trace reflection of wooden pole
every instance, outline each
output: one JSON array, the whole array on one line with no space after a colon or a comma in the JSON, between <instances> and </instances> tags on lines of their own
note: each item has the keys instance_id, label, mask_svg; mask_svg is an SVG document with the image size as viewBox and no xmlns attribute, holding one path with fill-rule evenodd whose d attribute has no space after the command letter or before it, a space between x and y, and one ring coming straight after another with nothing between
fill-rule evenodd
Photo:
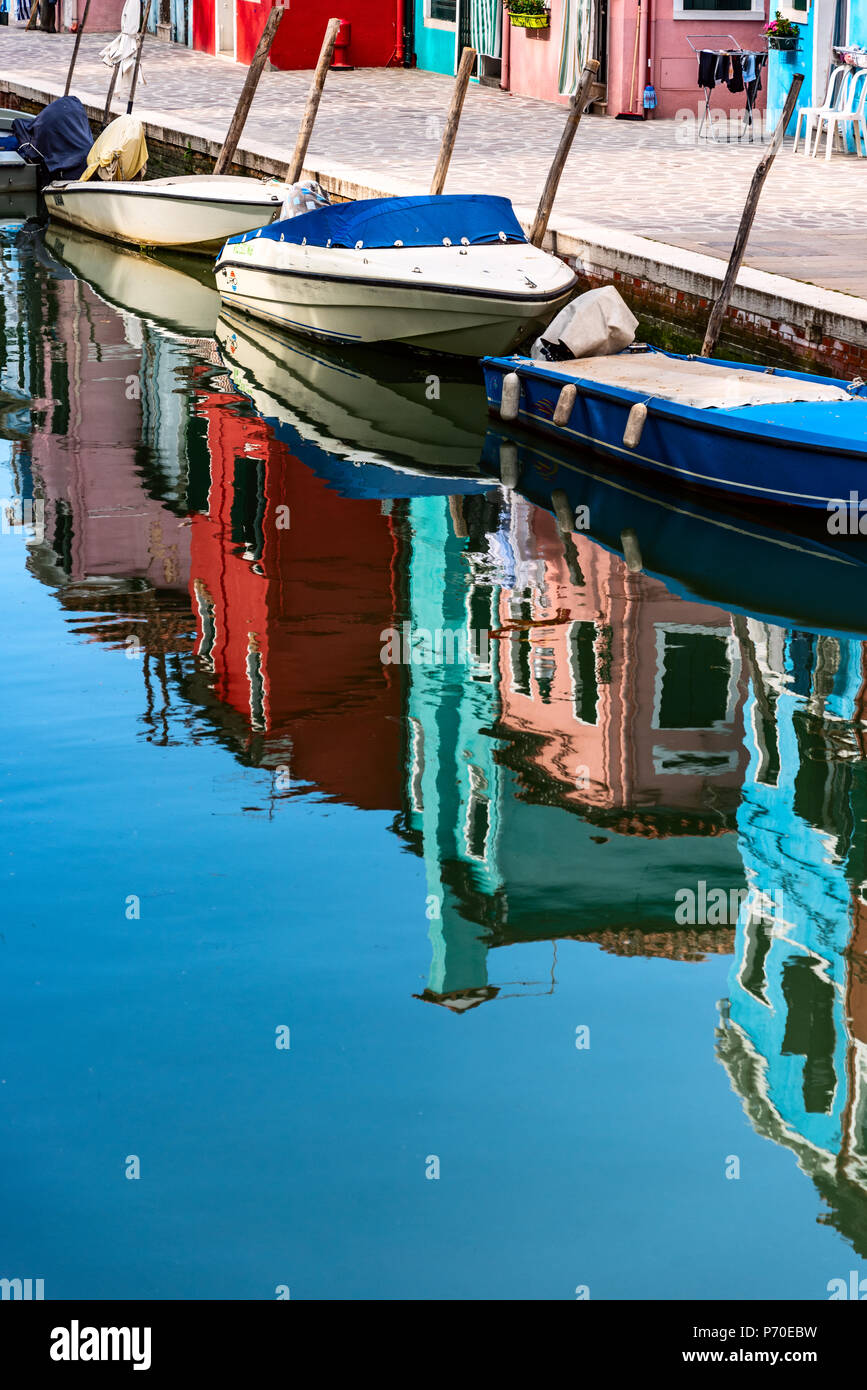
<instances>
[{"instance_id":1,"label":"reflection of wooden pole","mask_svg":"<svg viewBox=\"0 0 867 1390\"><path fill-rule=\"evenodd\" d=\"M318 109L328 69L331 63L336 39L341 21L337 18L331 18L328 23L314 76L308 94L306 105L293 154L286 173L286 182L291 184L298 180L302 171Z\"/></svg>"},{"instance_id":2,"label":"reflection of wooden pole","mask_svg":"<svg viewBox=\"0 0 867 1390\"><path fill-rule=\"evenodd\" d=\"M462 495L454 495L449 497L449 510L456 539L463 539L469 535L464 513L464 499Z\"/></svg>"},{"instance_id":3,"label":"reflection of wooden pole","mask_svg":"<svg viewBox=\"0 0 867 1390\"><path fill-rule=\"evenodd\" d=\"M432 195L438 195L442 193L457 134L460 119L468 85L477 56L475 48L467 47L463 49L456 76L448 115L430 191Z\"/></svg>"},{"instance_id":4,"label":"reflection of wooden pole","mask_svg":"<svg viewBox=\"0 0 867 1390\"><path fill-rule=\"evenodd\" d=\"M147 0L136 44L136 53L126 113L130 114L132 110L140 66L142 49L147 23L151 7L152 0Z\"/></svg>"},{"instance_id":5,"label":"reflection of wooden pole","mask_svg":"<svg viewBox=\"0 0 867 1390\"><path fill-rule=\"evenodd\" d=\"M91 0L86 0L85 6L81 22L77 29L70 63L63 95L69 95L73 73L77 58L82 34L87 21ZM60 0L58 0L58 9L60 4Z\"/></svg>"},{"instance_id":6,"label":"reflection of wooden pole","mask_svg":"<svg viewBox=\"0 0 867 1390\"><path fill-rule=\"evenodd\" d=\"M704 358L710 356L716 345L743 260L763 186L790 122L805 75L799 72L794 76L785 104L770 145L754 171L738 231L720 293L711 312L701 353Z\"/></svg>"},{"instance_id":7,"label":"reflection of wooden pole","mask_svg":"<svg viewBox=\"0 0 867 1390\"><path fill-rule=\"evenodd\" d=\"M214 167L214 174L223 174L230 166L236 150L267 58L278 28L285 12L285 6L278 4L269 13L257 47L247 72L244 84L223 145Z\"/></svg>"},{"instance_id":8,"label":"reflection of wooden pole","mask_svg":"<svg viewBox=\"0 0 867 1390\"><path fill-rule=\"evenodd\" d=\"M584 68L576 94L572 97L565 127L543 190L529 240L534 246L541 246L543 241L564 167L585 108L590 99L590 94L600 67L598 60L590 58Z\"/></svg>"}]
</instances>

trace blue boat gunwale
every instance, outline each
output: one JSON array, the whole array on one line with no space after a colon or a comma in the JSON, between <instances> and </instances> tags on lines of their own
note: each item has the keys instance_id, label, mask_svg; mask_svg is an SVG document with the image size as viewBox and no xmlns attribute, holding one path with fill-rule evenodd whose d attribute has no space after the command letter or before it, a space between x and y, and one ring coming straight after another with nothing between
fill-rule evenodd
<instances>
[{"instance_id":1,"label":"blue boat gunwale","mask_svg":"<svg viewBox=\"0 0 867 1390\"><path fill-rule=\"evenodd\" d=\"M560 389L569 382L580 386L581 394L622 405L644 402L652 415L703 429L708 432L735 435L745 440L759 440L765 445L797 444L813 451L864 459L867 454L867 440L863 449L846 447L844 435L838 440L807 431L739 416L736 409L692 407L678 404L665 398L557 372L556 364L543 363L519 354L508 357L487 356L481 359L482 368L502 372L523 371L529 376L549 382ZM650 352L678 361L700 361L714 366L847 389L853 400L867 400L867 385L856 386L839 378L823 377L804 372L716 358L702 358L695 354L681 354L650 347ZM568 428L544 421L553 433L569 434ZM601 439L598 443L606 447L617 447ZM827 406L846 405L846 401L837 403L828 401Z\"/></svg>"}]
</instances>

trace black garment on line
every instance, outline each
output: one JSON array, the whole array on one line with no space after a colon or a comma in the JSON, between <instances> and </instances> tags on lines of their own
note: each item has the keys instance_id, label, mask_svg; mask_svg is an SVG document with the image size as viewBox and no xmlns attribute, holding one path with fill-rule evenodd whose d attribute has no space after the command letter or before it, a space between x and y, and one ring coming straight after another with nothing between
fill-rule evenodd
<instances>
[{"instance_id":1,"label":"black garment on line","mask_svg":"<svg viewBox=\"0 0 867 1390\"><path fill-rule=\"evenodd\" d=\"M698 83L700 87L712 88L716 83L716 72L720 54L714 51L702 49L699 53L698 74Z\"/></svg>"},{"instance_id":2,"label":"black garment on line","mask_svg":"<svg viewBox=\"0 0 867 1390\"><path fill-rule=\"evenodd\" d=\"M731 61L732 65L730 75L726 83L728 90L732 93L739 93L744 91L745 87L743 79L742 60L740 54L733 54Z\"/></svg>"}]
</instances>

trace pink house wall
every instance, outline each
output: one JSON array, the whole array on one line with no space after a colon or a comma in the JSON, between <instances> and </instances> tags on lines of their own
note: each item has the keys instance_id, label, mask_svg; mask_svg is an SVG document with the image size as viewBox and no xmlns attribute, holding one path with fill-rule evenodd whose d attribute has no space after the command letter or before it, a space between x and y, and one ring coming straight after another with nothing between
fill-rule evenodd
<instances>
[{"instance_id":1,"label":"pink house wall","mask_svg":"<svg viewBox=\"0 0 867 1390\"><path fill-rule=\"evenodd\" d=\"M508 40L510 47L510 72L509 89L517 95L567 102L569 97L561 97L558 92L558 76L564 5L562 0L551 0L551 22L548 31L524 29L512 26L506 18L505 24L509 31Z\"/></svg>"},{"instance_id":2,"label":"pink house wall","mask_svg":"<svg viewBox=\"0 0 867 1390\"><path fill-rule=\"evenodd\" d=\"M640 111L645 83L651 79L659 99L654 118L673 117L685 109L697 114L704 104L704 94L697 84L697 59L688 44L686 34L719 35L719 46L726 46L729 34L744 48L763 49L759 34L767 14L769 0L765 0L764 17L747 20L674 18L674 0L644 0L633 110ZM548 31L528 30L509 26L509 90L516 94L564 103L569 99L558 93L558 78L563 26L564 0L550 0L551 23ZM608 65L608 115L630 110L637 11L636 0L609 0ZM711 109L742 110L745 103L744 94L731 94L723 84L715 89ZM757 106L764 107L767 76L765 72ZM707 46L717 46L714 37L701 41ZM651 61L648 66L648 40Z\"/></svg>"},{"instance_id":3,"label":"pink house wall","mask_svg":"<svg viewBox=\"0 0 867 1390\"><path fill-rule=\"evenodd\" d=\"M120 33L120 19L123 7L123 0L91 0L87 21L86 33ZM72 13L77 13L79 25L83 17L86 0L76 0Z\"/></svg>"}]
</instances>

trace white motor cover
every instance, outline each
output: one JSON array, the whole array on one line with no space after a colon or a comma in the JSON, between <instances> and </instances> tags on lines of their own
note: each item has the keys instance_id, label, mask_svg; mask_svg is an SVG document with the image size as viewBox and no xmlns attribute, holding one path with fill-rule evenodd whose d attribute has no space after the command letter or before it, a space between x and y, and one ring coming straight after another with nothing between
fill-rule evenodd
<instances>
[{"instance_id":1,"label":"white motor cover","mask_svg":"<svg viewBox=\"0 0 867 1390\"><path fill-rule=\"evenodd\" d=\"M614 286L605 286L584 293L568 304L554 319L542 335L548 343L561 343L570 353L573 358L596 357L618 353L633 343L638 322ZM534 347L533 356L537 355Z\"/></svg>"}]
</instances>

